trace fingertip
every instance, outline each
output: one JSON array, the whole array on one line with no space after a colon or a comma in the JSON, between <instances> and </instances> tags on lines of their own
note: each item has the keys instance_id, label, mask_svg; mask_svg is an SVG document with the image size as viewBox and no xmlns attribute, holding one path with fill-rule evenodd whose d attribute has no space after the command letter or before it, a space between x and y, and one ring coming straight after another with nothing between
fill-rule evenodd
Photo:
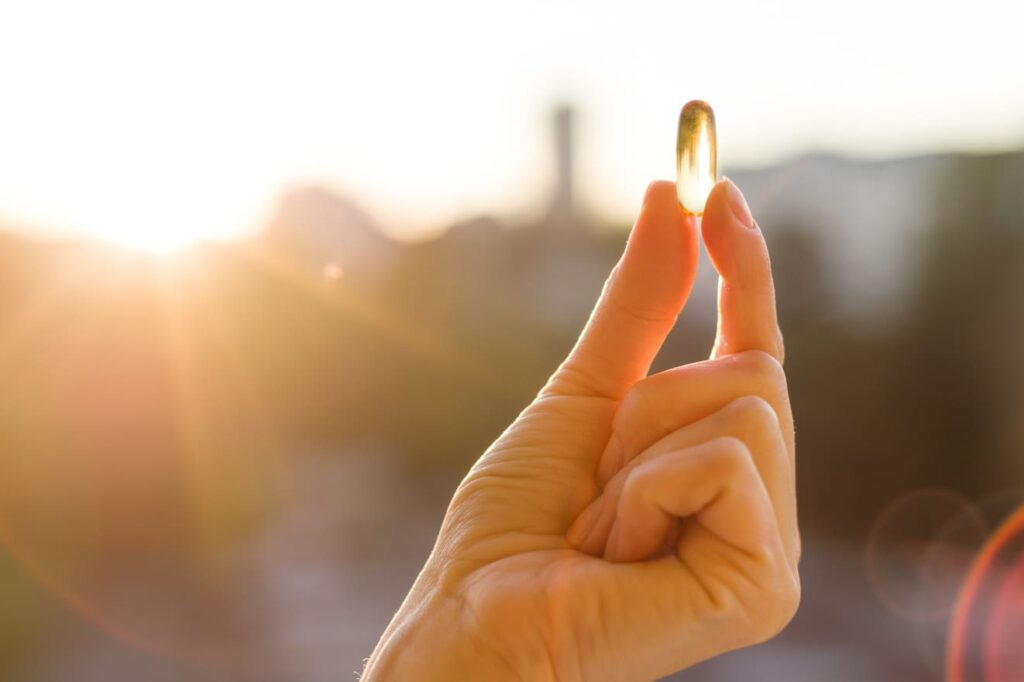
<instances>
[{"instance_id":1,"label":"fingertip","mask_svg":"<svg viewBox=\"0 0 1024 682\"><path fill-rule=\"evenodd\" d=\"M695 259L697 251L697 231L695 218L684 212L678 202L674 183L664 180L655 180L648 185L638 216L630 236L630 242L643 241L632 246L648 246L655 241L659 242L654 249L663 258L673 252L689 256L691 252ZM664 252L666 248L671 249L668 253Z\"/></svg>"},{"instance_id":2,"label":"fingertip","mask_svg":"<svg viewBox=\"0 0 1024 682\"><path fill-rule=\"evenodd\" d=\"M739 221L743 226L749 229L756 229L756 224L751 213L749 206L743 194L737 185L729 178L723 176L723 179L717 184L725 188L719 191L726 194L727 201L733 213L735 219Z\"/></svg>"},{"instance_id":3,"label":"fingertip","mask_svg":"<svg viewBox=\"0 0 1024 682\"><path fill-rule=\"evenodd\" d=\"M719 291L719 331L712 355L733 353L748 350L763 350L782 360L781 333L778 326L770 258L764 236L753 217L741 191L731 180L724 178L711 190L702 223L702 235L710 260L722 279Z\"/></svg>"},{"instance_id":4,"label":"fingertip","mask_svg":"<svg viewBox=\"0 0 1024 682\"><path fill-rule=\"evenodd\" d=\"M665 180L655 180L648 185L634 231L648 225L653 225L685 231L695 229L694 217L684 212L678 201L675 183Z\"/></svg>"},{"instance_id":5,"label":"fingertip","mask_svg":"<svg viewBox=\"0 0 1024 682\"><path fill-rule=\"evenodd\" d=\"M675 322L692 288L697 268L698 240L694 220L684 215L675 196L674 184L664 181L657 181L650 184L621 259L614 268L587 325L570 355L544 391L595 394L618 399L649 371L650 365Z\"/></svg>"},{"instance_id":6,"label":"fingertip","mask_svg":"<svg viewBox=\"0 0 1024 682\"><path fill-rule=\"evenodd\" d=\"M740 189L728 178L723 178L714 187L708 197L701 226L702 237L712 262L719 274L728 279L742 276L745 270L767 263L767 249L761 232Z\"/></svg>"},{"instance_id":7,"label":"fingertip","mask_svg":"<svg viewBox=\"0 0 1024 682\"><path fill-rule=\"evenodd\" d=\"M669 313L677 314L689 293L695 276L698 248L696 225L693 217L685 215L678 203L674 183L658 179L648 186L641 209L631 233L617 275L621 285L618 292L621 301L634 310L655 317Z\"/></svg>"},{"instance_id":8,"label":"fingertip","mask_svg":"<svg viewBox=\"0 0 1024 682\"><path fill-rule=\"evenodd\" d=\"M669 198L675 199L676 195L675 188L675 183L667 180L654 180L649 183L644 195L643 204L645 207L649 204L654 205L663 205L670 202L666 201Z\"/></svg>"}]
</instances>

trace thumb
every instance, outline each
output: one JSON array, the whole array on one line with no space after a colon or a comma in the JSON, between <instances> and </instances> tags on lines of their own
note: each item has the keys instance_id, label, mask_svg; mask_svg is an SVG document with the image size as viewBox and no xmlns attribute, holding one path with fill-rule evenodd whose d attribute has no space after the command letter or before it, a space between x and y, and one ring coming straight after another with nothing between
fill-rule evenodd
<instances>
[{"instance_id":1,"label":"thumb","mask_svg":"<svg viewBox=\"0 0 1024 682\"><path fill-rule=\"evenodd\" d=\"M782 362L784 354L783 342L777 319L774 287L768 250L762 234L739 188L730 179L722 179L712 190L707 201L701 227L703 239L712 263L720 276L718 302L718 328L712 358L752 350L764 351Z\"/></svg>"},{"instance_id":2,"label":"thumb","mask_svg":"<svg viewBox=\"0 0 1024 682\"><path fill-rule=\"evenodd\" d=\"M619 399L635 383L644 377L689 295L695 277L698 249L695 220L684 214L678 203L675 184L667 181L655 181L648 187L641 210L629 237L624 253L608 279L588 322L574 348L549 382L546 393L594 395Z\"/></svg>"}]
</instances>

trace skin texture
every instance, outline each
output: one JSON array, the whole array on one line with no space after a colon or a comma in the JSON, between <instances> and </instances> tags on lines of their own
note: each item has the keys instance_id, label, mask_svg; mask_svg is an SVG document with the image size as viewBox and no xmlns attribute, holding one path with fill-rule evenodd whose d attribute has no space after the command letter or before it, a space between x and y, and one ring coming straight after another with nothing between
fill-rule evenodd
<instances>
[{"instance_id":1,"label":"skin texture","mask_svg":"<svg viewBox=\"0 0 1024 682\"><path fill-rule=\"evenodd\" d=\"M573 351L537 397L470 470L453 497L431 556L367 664L364 680L418 679L653 680L727 651L767 640L787 625L799 603L799 538L796 519L793 420L789 404L768 254L762 235L737 188L725 179L711 191L701 223L679 209L673 182L651 184L624 252ZM648 376L649 367L689 296L697 265L700 236L720 277L718 334L710 359Z\"/></svg>"}]
</instances>

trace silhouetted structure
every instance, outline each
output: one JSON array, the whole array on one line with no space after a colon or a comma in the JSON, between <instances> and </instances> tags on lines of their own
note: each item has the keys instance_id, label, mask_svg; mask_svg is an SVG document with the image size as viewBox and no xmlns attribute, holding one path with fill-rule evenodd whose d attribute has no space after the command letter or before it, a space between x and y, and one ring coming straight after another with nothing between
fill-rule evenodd
<instances>
[{"instance_id":1,"label":"silhouetted structure","mask_svg":"<svg viewBox=\"0 0 1024 682\"><path fill-rule=\"evenodd\" d=\"M573 227L576 221L574 189L575 177L575 132L574 128L575 112L569 105L562 105L554 110L552 117L556 174L556 182L550 210L549 222L560 227Z\"/></svg>"}]
</instances>

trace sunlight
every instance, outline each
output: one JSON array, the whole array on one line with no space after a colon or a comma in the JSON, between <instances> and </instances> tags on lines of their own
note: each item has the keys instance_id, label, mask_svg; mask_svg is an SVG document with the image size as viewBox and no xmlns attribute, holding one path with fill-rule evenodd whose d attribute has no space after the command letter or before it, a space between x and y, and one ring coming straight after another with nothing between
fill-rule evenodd
<instances>
[{"instance_id":1,"label":"sunlight","mask_svg":"<svg viewBox=\"0 0 1024 682\"><path fill-rule=\"evenodd\" d=\"M134 250L142 251L153 254L165 254L176 253L198 245L202 240L201 236L181 232L160 230L144 231L138 231L112 232L101 235L101 240L116 246Z\"/></svg>"},{"instance_id":2,"label":"sunlight","mask_svg":"<svg viewBox=\"0 0 1024 682\"><path fill-rule=\"evenodd\" d=\"M470 212L510 213L545 199L548 123L543 113L554 98L570 100L581 111L579 193L592 199L595 210L627 220L651 176L671 177L673 159L664 149L680 104L697 93L715 104L724 138L720 166L761 165L812 148L868 156L953 149L1004 149L1024 135L1024 88L1019 88L1015 22L991 22L965 30L964 22L983 21L993 10L934 9L913 60L908 60L897 20L878 23L877 10L914 20L914 3L899 10L884 3L826 31L814 30L820 2L787 0L797 20L780 20L778 9L748 0L726 10L712 3L694 7L644 0L628 10L530 2L508 5L499 15L505 32L473 30L474 21L494 21L475 2L444 0L439 7L390 2L350 5L313 0L301 12L284 3L175 3L172 10L153 13L145 3L105 0L103 12L91 3L9 3L0 22L0 90L5 106L0 136L0 223L93 236L110 229L116 241L160 249L194 239L163 231L113 228L112 215L141 185L147 200L134 218L184 209L203 236L230 238L260 229L249 217L284 187L313 178L356 197L383 224L412 237L435 229ZM731 41L750 50L720 50L721 36L710 30L688 34L687 55L717 54L699 69L679 69L677 26L730 24L738 13L746 18L731 27ZM949 51L945 35L963 35L966 49ZM235 221L210 212L210 204L233 209ZM865 56L862 39L882 33ZM409 102L422 102L410 126ZM463 19L433 26L441 14ZM625 45L611 58L608 45Z\"/></svg>"}]
</instances>

